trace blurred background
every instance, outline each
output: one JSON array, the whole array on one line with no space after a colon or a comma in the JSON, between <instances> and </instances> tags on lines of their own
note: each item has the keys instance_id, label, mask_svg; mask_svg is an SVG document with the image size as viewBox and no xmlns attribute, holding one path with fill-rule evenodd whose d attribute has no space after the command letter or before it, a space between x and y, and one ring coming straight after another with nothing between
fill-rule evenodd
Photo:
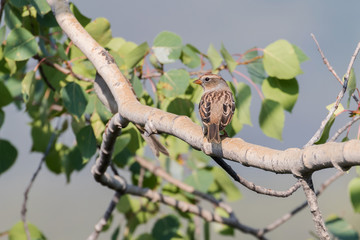
<instances>
[{"instance_id":1,"label":"blurred background","mask_svg":"<svg viewBox=\"0 0 360 240\"><path fill-rule=\"evenodd\" d=\"M341 1L330 0L326 1L246 0L235 0L217 1L213 0L181 1L158 0L146 1L93 1L79 0L73 1L84 15L91 18L105 17L111 22L113 35L139 44L146 41L151 45L156 35L165 30L171 31L181 36L184 44L190 43L205 53L211 42L218 50L223 42L230 53L243 53L254 46L262 48L279 39L285 39L301 48L310 59L301 65L304 73L298 77L300 90L298 100L291 114L287 113L282 142L265 136L259 128L258 119L261 102L253 87L251 107L253 127L245 125L238 135L246 141L256 144L278 149L301 147L312 137L327 113L325 106L335 101L341 87L325 66L309 33L315 34L325 55L340 77L344 75L351 57L360 38L358 27L358 13L360 2L355 0ZM71 183L67 184L64 175L56 176L44 167L40 173L30 193L28 205L28 220L41 229L48 239L85 239L93 231L93 227L104 213L114 192L95 183L90 171L91 161L83 171L72 173ZM31 153L31 136L28 124L30 120L25 112L19 112L12 104L4 109L6 116L4 125L0 130L0 138L6 139L16 146L19 152L17 160L13 167L0 177L0 232L8 229L20 219L20 212L24 191L42 156L37 153ZM231 204L241 222L254 227L263 227L294 208L305 200L303 192L299 191L289 198L279 199L256 194L239 185L243 198L239 201ZM322 213L325 218L332 214L336 214L344 218L360 232L360 215L353 213L347 190L347 184L355 175L355 169L351 169L348 173L329 187L319 200ZM306 209L276 230L267 235L270 239L307 239L311 237L309 232L314 230L311 214ZM230 163L244 177L260 185L275 189L285 190L295 181L293 177L278 175ZM317 172L314 177L315 186L319 187L322 182L336 172L330 169ZM336 119L332 133L348 121L348 114L343 114ZM101 235L99 239L109 239L113 229ZM236 238L254 239L250 236L236 232ZM63 137L62 141L74 141L73 135ZM358 124L353 127L351 137L356 137ZM359 74L359 61L354 64L355 74ZM232 239L215 235L210 239ZM122 218L118 215L113 219L118 223ZM142 229L151 231L152 226L148 225ZM247 74L245 67L237 70ZM342 103L346 107L347 94ZM238 81L246 81L238 77Z\"/></svg>"}]
</instances>

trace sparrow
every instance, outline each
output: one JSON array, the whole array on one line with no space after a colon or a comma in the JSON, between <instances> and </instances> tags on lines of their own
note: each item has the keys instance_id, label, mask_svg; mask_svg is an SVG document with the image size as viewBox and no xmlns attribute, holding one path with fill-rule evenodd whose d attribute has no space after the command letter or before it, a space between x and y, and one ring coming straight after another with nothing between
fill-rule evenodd
<instances>
[{"instance_id":1,"label":"sparrow","mask_svg":"<svg viewBox=\"0 0 360 240\"><path fill-rule=\"evenodd\" d=\"M227 135L225 128L231 121L235 110L235 103L234 98L232 92L226 82L221 76L214 74L204 74L197 79L193 83L201 85L204 91L199 104L199 111L200 115L203 125L203 131L204 135L210 143L221 143L220 131L224 131L224 134Z\"/></svg>"}]
</instances>

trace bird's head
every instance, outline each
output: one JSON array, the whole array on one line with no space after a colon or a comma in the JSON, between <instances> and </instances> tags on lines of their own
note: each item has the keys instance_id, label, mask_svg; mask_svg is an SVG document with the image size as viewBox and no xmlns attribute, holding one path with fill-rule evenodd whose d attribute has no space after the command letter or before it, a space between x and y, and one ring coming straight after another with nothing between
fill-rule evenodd
<instances>
[{"instance_id":1,"label":"bird's head","mask_svg":"<svg viewBox=\"0 0 360 240\"><path fill-rule=\"evenodd\" d=\"M219 88L227 88L228 86L226 82L221 76L214 74L205 74L203 75L202 75L196 80L192 83L194 83L202 86L205 91L214 90L218 89Z\"/></svg>"}]
</instances>

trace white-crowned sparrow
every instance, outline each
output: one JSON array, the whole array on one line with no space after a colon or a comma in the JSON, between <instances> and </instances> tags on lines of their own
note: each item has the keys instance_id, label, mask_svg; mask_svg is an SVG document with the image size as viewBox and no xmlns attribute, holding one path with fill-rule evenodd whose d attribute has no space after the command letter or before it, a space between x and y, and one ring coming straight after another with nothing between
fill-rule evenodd
<instances>
[{"instance_id":1,"label":"white-crowned sparrow","mask_svg":"<svg viewBox=\"0 0 360 240\"><path fill-rule=\"evenodd\" d=\"M229 87L224 79L218 75L214 74L204 74L194 81L195 84L201 85L204 91L199 104L199 111L200 115L203 125L203 132L209 142L220 143L221 141L220 135L220 131L224 131L226 135L224 128L230 123L234 113L235 109L235 103L233 95Z\"/></svg>"}]
</instances>

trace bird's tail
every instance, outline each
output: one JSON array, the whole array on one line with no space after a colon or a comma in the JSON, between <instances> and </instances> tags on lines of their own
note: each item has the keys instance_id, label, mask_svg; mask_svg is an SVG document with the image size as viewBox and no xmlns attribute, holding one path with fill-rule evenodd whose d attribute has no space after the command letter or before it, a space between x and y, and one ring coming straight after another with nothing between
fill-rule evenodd
<instances>
[{"instance_id":1,"label":"bird's tail","mask_svg":"<svg viewBox=\"0 0 360 240\"><path fill-rule=\"evenodd\" d=\"M208 132L207 137L208 142L211 142L220 143L221 141L219 133L219 125L217 124L210 124L208 128Z\"/></svg>"}]
</instances>

